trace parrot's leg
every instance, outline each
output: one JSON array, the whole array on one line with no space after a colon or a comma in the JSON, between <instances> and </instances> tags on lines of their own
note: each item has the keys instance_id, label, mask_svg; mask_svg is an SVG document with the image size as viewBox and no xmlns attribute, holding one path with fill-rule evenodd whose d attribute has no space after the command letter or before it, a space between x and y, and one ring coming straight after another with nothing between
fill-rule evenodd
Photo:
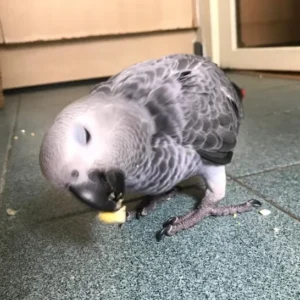
<instances>
[{"instance_id":1,"label":"parrot's leg","mask_svg":"<svg viewBox=\"0 0 300 300\"><path fill-rule=\"evenodd\" d=\"M152 211L156 209L157 205L162 203L170 199L172 197L165 194L162 195L156 196L152 196L148 195L143 197L143 198L136 208L137 209L131 210L126 212L126 222L132 220L135 216L137 220L138 219L147 215Z\"/></svg>"},{"instance_id":2,"label":"parrot's leg","mask_svg":"<svg viewBox=\"0 0 300 300\"><path fill-rule=\"evenodd\" d=\"M151 195L146 196L144 200L138 206L136 210L136 216L138 219L147 215L152 211L156 209L157 205L158 205L174 197L181 189L180 187L175 187L175 188L163 194L159 195Z\"/></svg>"},{"instance_id":3,"label":"parrot's leg","mask_svg":"<svg viewBox=\"0 0 300 300\"><path fill-rule=\"evenodd\" d=\"M193 227L197 224L204 218L208 216L221 216L232 215L238 213L243 213L251 210L254 208L261 206L261 202L253 199L241 204L219 207L216 205L224 198L226 189L226 175L224 166L209 166L204 174L207 185L207 189L204 197L199 207L184 215L169 218L164 224L162 229L157 234L157 239L160 240L166 235L171 236L183 230Z\"/></svg>"},{"instance_id":4,"label":"parrot's leg","mask_svg":"<svg viewBox=\"0 0 300 300\"><path fill-rule=\"evenodd\" d=\"M165 193L158 195L149 195L142 197L142 199L140 203L136 208L135 210L130 211L126 212L126 221L130 221L131 220L135 217L138 219L147 215L151 212L156 209L157 205L158 205L173 198L176 195L181 192L185 189L194 187L194 185L186 187L183 187L177 186L171 190Z\"/></svg>"},{"instance_id":5,"label":"parrot's leg","mask_svg":"<svg viewBox=\"0 0 300 300\"><path fill-rule=\"evenodd\" d=\"M162 203L168 199L168 198L165 197L165 195L159 195L161 196L157 196L156 195L155 200L153 196L146 196L144 201L142 201L136 210L136 218L139 219L147 215L152 211L156 209L158 205Z\"/></svg>"}]
</instances>

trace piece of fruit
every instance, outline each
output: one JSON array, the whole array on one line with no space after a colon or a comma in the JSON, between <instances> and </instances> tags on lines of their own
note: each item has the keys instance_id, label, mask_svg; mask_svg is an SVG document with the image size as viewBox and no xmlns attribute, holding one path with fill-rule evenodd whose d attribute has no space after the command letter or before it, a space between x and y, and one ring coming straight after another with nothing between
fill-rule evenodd
<instances>
[{"instance_id":1,"label":"piece of fruit","mask_svg":"<svg viewBox=\"0 0 300 300\"><path fill-rule=\"evenodd\" d=\"M126 206L122 206L118 211L114 212L100 212L98 215L99 220L105 223L110 224L121 224L125 223L126 219Z\"/></svg>"}]
</instances>

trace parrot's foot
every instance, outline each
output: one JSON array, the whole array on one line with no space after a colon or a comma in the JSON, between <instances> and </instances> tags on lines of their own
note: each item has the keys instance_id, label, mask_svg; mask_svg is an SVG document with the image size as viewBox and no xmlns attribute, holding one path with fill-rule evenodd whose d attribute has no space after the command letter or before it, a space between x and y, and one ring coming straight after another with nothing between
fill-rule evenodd
<instances>
[{"instance_id":1,"label":"parrot's foot","mask_svg":"<svg viewBox=\"0 0 300 300\"><path fill-rule=\"evenodd\" d=\"M206 201L203 199L204 201L202 206L190 212L185 215L174 217L169 218L163 225L163 229L157 232L156 238L159 242L165 235L172 236L179 232L193 227L197 224L204 218L208 216L222 216L233 215L239 213L243 213L259 207L262 205L260 201L253 199L241 204L231 206L221 207L217 207L215 202Z\"/></svg>"}]
</instances>

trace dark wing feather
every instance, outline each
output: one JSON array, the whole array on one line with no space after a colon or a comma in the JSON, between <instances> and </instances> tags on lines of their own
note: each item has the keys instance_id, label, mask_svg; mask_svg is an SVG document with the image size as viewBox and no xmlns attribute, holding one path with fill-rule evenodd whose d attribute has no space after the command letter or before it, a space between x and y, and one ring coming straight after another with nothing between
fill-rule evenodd
<instances>
[{"instance_id":1,"label":"dark wing feather","mask_svg":"<svg viewBox=\"0 0 300 300\"><path fill-rule=\"evenodd\" d=\"M112 77L106 82L95 87L93 92L105 92L109 91L114 94L121 94L131 101L138 101L142 106L147 108L155 120L157 135L169 135L182 145L191 146L198 152L201 157L216 164L226 164L231 161L234 148L236 144L240 121L243 116L242 103L235 86L225 75L222 70L208 59L199 56L178 54L169 56L156 60L152 60L136 64L126 69L120 73Z\"/></svg>"},{"instance_id":2,"label":"dark wing feather","mask_svg":"<svg viewBox=\"0 0 300 300\"><path fill-rule=\"evenodd\" d=\"M233 155L233 151L236 145L240 122L243 115L242 104L241 99L232 83L218 67L208 60L202 60L191 70L191 74L184 76L184 80L181 80L182 84L182 93L184 101L187 105L183 108L187 117L190 121L184 129L183 134L183 143L192 145L202 158L216 164L227 164L231 162ZM192 57L187 57L186 60L192 60Z\"/></svg>"}]
</instances>

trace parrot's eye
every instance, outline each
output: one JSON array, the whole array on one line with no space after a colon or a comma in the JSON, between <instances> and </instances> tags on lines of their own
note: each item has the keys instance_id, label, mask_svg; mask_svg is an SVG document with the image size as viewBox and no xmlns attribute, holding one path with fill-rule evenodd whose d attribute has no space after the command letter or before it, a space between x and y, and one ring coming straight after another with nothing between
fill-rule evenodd
<instances>
[{"instance_id":1,"label":"parrot's eye","mask_svg":"<svg viewBox=\"0 0 300 300\"><path fill-rule=\"evenodd\" d=\"M89 143L91 139L91 136L89 132L86 128L84 128L86 136L86 143Z\"/></svg>"},{"instance_id":2,"label":"parrot's eye","mask_svg":"<svg viewBox=\"0 0 300 300\"><path fill-rule=\"evenodd\" d=\"M76 125L74 129L74 136L77 142L82 145L85 145L89 143L91 139L91 135L89 131L84 127L81 125Z\"/></svg>"}]
</instances>

